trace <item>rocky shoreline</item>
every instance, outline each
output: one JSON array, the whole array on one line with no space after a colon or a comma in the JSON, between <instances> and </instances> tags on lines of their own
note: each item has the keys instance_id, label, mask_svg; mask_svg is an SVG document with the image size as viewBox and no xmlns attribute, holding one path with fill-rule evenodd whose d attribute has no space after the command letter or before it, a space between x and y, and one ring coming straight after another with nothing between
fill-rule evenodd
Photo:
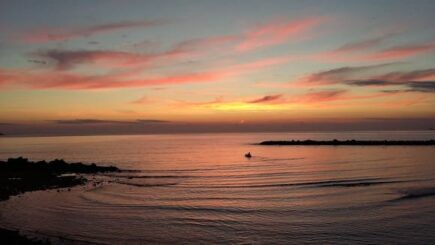
<instances>
[{"instance_id":1,"label":"rocky shoreline","mask_svg":"<svg viewBox=\"0 0 435 245\"><path fill-rule=\"evenodd\" d=\"M120 172L121 170L112 166L97 166L96 164L68 163L61 159L56 159L50 162L42 161L34 162L22 157L17 158L11 158L6 161L0 161L0 201L4 201L13 196L32 191L53 189L62 188L69 188L84 184L88 181L80 174L90 174L114 172ZM0 229L0 241L10 244L49 244L49 241L40 241L29 239L23 236L17 231L4 229Z\"/></svg>"}]
</instances>

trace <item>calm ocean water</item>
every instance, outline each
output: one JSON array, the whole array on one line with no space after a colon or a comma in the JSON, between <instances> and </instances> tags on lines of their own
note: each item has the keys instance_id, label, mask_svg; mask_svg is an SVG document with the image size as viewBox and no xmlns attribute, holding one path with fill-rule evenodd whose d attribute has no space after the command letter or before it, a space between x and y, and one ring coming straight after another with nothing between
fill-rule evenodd
<instances>
[{"instance_id":1,"label":"calm ocean water","mask_svg":"<svg viewBox=\"0 0 435 245\"><path fill-rule=\"evenodd\" d=\"M17 228L30 235L48 237L56 243L138 244L142 243L265 244L302 244L306 243L339 244L359 243L364 244L435 244L435 146L260 146L251 144L266 140L313 139L435 139L435 131L413 132L380 132L208 134L121 136L43 137L0 137L0 159L22 156L35 160L47 160L62 158L68 161L94 162L104 165L115 165L123 169L138 170L109 176L94 176L95 180L104 184L74 188L70 191L49 191L28 193L0 204L0 227ZM249 151L254 155L253 159L245 159L243 155Z\"/></svg>"}]
</instances>

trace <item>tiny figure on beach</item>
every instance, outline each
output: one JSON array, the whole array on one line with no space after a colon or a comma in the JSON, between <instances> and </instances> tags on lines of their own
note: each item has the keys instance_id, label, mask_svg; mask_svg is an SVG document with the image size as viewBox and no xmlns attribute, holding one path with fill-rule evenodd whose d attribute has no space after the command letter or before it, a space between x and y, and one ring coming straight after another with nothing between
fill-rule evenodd
<instances>
[{"instance_id":1,"label":"tiny figure on beach","mask_svg":"<svg viewBox=\"0 0 435 245\"><path fill-rule=\"evenodd\" d=\"M252 157L251 153L249 152L245 154L245 157L249 159L250 158Z\"/></svg>"}]
</instances>

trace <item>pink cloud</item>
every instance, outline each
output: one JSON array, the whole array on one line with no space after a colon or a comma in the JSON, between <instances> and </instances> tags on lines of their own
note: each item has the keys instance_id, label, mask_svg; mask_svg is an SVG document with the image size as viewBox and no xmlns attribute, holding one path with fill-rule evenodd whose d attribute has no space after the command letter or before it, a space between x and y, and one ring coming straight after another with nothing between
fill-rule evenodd
<instances>
[{"instance_id":1,"label":"pink cloud","mask_svg":"<svg viewBox=\"0 0 435 245\"><path fill-rule=\"evenodd\" d=\"M106 89L113 89L164 85L194 83L215 82L229 77L257 71L275 65L282 64L285 59L281 58L271 58L233 66L193 73L186 73L172 74L160 77L142 78L140 69L133 71L113 73L102 75L86 75L58 70L51 71L13 70L0 70L0 84L4 87L26 87L34 89L56 89L79 90Z\"/></svg>"},{"instance_id":2,"label":"pink cloud","mask_svg":"<svg viewBox=\"0 0 435 245\"><path fill-rule=\"evenodd\" d=\"M355 58L357 59L370 61L387 60L398 60L408 58L427 53L428 52L433 52L435 49L435 45L431 44L426 45L416 45L402 46L398 46L382 50L371 54L363 55Z\"/></svg>"},{"instance_id":3,"label":"pink cloud","mask_svg":"<svg viewBox=\"0 0 435 245\"><path fill-rule=\"evenodd\" d=\"M170 62L175 58L192 58L201 55L205 57L204 55L209 52L218 50L222 51L224 47L230 45L240 51L246 51L255 49L260 47L280 44L292 37L299 36L321 23L325 18L315 17L292 21L282 22L274 22L255 28L250 31L240 35L227 35L197 38L184 41L175 44L167 51L152 53L134 53L122 51L102 50L53 50L41 51L31 54L33 58L44 59L40 62L54 63L57 69L62 70L70 69L82 64L90 64L109 67L127 67L152 64L155 62L165 60ZM69 31L53 31L49 34L39 35L29 35L36 38L32 41L43 40L61 40L74 38L87 35L138 27L146 27L158 24L161 22L127 22L95 26ZM139 45L153 45L149 41Z\"/></svg>"},{"instance_id":4,"label":"pink cloud","mask_svg":"<svg viewBox=\"0 0 435 245\"><path fill-rule=\"evenodd\" d=\"M174 49L190 50L199 48L214 49L217 47L221 47L228 44L234 44L236 51L244 52L253 50L258 48L281 44L287 41L291 38L297 37L300 38L300 36L319 25L327 19L324 17L311 17L309 18L301 19L290 21L275 21L262 25L257 26L241 34L233 35L226 35L193 39L182 42L176 45Z\"/></svg>"},{"instance_id":5,"label":"pink cloud","mask_svg":"<svg viewBox=\"0 0 435 245\"><path fill-rule=\"evenodd\" d=\"M164 21L126 21L124 22L120 22L107 24L97 25L85 27L75 29L65 30L65 28L56 28L50 29L36 30L26 34L22 35L21 40L28 43L43 43L55 41L61 41L73 39L100 34L123 30L127 29L138 28L146 28L151 27L165 23Z\"/></svg>"},{"instance_id":6,"label":"pink cloud","mask_svg":"<svg viewBox=\"0 0 435 245\"><path fill-rule=\"evenodd\" d=\"M215 81L223 76L218 72L202 72L200 73L179 74L156 78L148 78L141 79L141 78L125 80L121 78L106 76L95 77L91 76L76 77L69 75L55 79L50 80L48 83L44 83L32 86L33 88L40 89L72 89L78 90L111 89L142 87L158 85L183 84L188 83L208 82Z\"/></svg>"},{"instance_id":7,"label":"pink cloud","mask_svg":"<svg viewBox=\"0 0 435 245\"><path fill-rule=\"evenodd\" d=\"M339 61L340 62L364 62L391 61L395 61L413 57L435 51L435 44L431 43L422 44L416 45L409 45L397 46L389 48L377 50L367 50L376 46L381 41L375 39L364 42L356 43L348 45L343 46L335 50L312 55L307 58L320 61L333 62Z\"/></svg>"},{"instance_id":8,"label":"pink cloud","mask_svg":"<svg viewBox=\"0 0 435 245\"><path fill-rule=\"evenodd\" d=\"M310 18L302 19L291 21L277 21L263 25L258 26L255 28L245 33L242 37L242 41L237 45L236 50L243 52L248 51L259 48L264 47L281 44L287 42L291 38L298 38L306 32L312 29L320 24L326 20L322 17L312 17Z\"/></svg>"},{"instance_id":9,"label":"pink cloud","mask_svg":"<svg viewBox=\"0 0 435 245\"><path fill-rule=\"evenodd\" d=\"M172 62L176 59L181 58L191 58L217 48L220 45L224 45L235 40L236 36L217 36L219 37L201 38L188 40L176 44L167 51L151 53L134 53L122 51L100 50L80 50L76 51L72 50L51 50L41 51L31 54L31 57L44 60L34 60L37 61L47 63L54 63L58 70L65 70L73 68L78 65L86 64L90 64L109 67L127 67L143 65L150 65L160 61L167 61Z\"/></svg>"}]
</instances>

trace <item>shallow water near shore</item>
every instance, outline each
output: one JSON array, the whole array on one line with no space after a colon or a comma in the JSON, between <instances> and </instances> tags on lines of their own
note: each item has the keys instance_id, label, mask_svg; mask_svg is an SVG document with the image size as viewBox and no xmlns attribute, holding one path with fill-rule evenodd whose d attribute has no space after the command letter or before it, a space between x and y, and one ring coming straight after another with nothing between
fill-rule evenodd
<instances>
[{"instance_id":1,"label":"shallow water near shore","mask_svg":"<svg viewBox=\"0 0 435 245\"><path fill-rule=\"evenodd\" d=\"M25 194L0 204L0 227L19 229L29 234L51 238L54 243L100 243L104 244L123 243L256 243L260 244L343 243L393 243L397 244L414 243L426 244L435 242L435 146L261 146L252 144L267 140L333 140L422 140L435 139L435 131L404 132L259 133L247 134L201 134L117 136L38 137L0 138L0 159L22 156L35 160L49 160L60 157L68 161L94 162L101 165L111 165L136 171L94 176L101 184L74 188L70 191L42 191ZM250 159L244 158L244 153L250 151L254 156Z\"/></svg>"}]
</instances>

